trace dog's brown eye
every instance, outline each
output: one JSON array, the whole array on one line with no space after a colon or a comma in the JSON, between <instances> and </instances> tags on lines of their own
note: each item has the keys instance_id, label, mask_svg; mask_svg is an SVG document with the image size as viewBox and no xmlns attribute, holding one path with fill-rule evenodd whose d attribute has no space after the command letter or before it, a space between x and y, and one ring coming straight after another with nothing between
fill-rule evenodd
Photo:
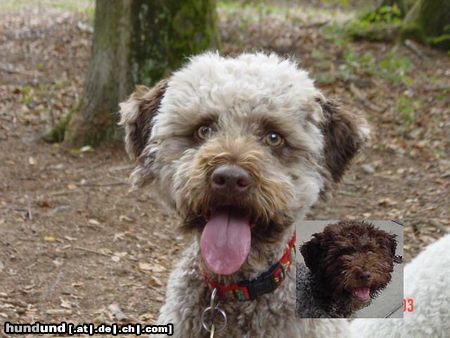
<instances>
[{"instance_id":1,"label":"dog's brown eye","mask_svg":"<svg viewBox=\"0 0 450 338\"><path fill-rule=\"evenodd\" d=\"M207 126L202 126L198 128L196 134L199 139L204 140L208 139L211 135L213 131L211 127Z\"/></svg>"},{"instance_id":2,"label":"dog's brown eye","mask_svg":"<svg viewBox=\"0 0 450 338\"><path fill-rule=\"evenodd\" d=\"M281 146L284 142L284 140L278 133L274 132L270 132L264 137L264 141L268 146L273 147L277 147Z\"/></svg>"}]
</instances>

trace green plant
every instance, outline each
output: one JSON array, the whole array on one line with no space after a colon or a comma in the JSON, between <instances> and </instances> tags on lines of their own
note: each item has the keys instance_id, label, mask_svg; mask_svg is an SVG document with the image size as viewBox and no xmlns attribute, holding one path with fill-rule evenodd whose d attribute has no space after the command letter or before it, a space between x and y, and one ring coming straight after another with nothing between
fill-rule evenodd
<instances>
[{"instance_id":1,"label":"green plant","mask_svg":"<svg viewBox=\"0 0 450 338\"><path fill-rule=\"evenodd\" d=\"M379 71L381 77L388 80L398 84L402 83L406 85L411 85L412 79L407 75L411 68L411 63L409 59L405 57L398 57L395 53L391 52L386 57L379 61L378 66Z\"/></svg>"},{"instance_id":2,"label":"green plant","mask_svg":"<svg viewBox=\"0 0 450 338\"><path fill-rule=\"evenodd\" d=\"M343 62L338 68L340 76L343 80L349 80L355 77L356 75L361 76L372 76L376 74L375 62L375 58L371 52L366 52L362 54L357 53L353 49L349 48L344 51L343 56Z\"/></svg>"},{"instance_id":3,"label":"green plant","mask_svg":"<svg viewBox=\"0 0 450 338\"><path fill-rule=\"evenodd\" d=\"M343 54L343 62L338 68L340 77L344 80L350 80L357 76L377 76L397 84L411 85L412 80L408 75L411 68L411 61L406 57L401 57L392 52L389 53L379 61L377 61L374 55L370 52L359 53L348 47Z\"/></svg>"},{"instance_id":4,"label":"green plant","mask_svg":"<svg viewBox=\"0 0 450 338\"><path fill-rule=\"evenodd\" d=\"M407 97L403 96L402 96L397 99L396 106L396 110L400 115L400 117L403 123L406 127L410 127L415 124L416 120L415 106L419 106L420 105L420 101L415 101Z\"/></svg>"},{"instance_id":5,"label":"green plant","mask_svg":"<svg viewBox=\"0 0 450 338\"><path fill-rule=\"evenodd\" d=\"M33 103L35 92L34 94L34 89L32 86L28 85L24 85L20 90L21 94L21 98L20 100L22 104L29 105L32 101Z\"/></svg>"},{"instance_id":6,"label":"green plant","mask_svg":"<svg viewBox=\"0 0 450 338\"><path fill-rule=\"evenodd\" d=\"M350 40L347 34L346 29L343 25L335 23L333 23L326 25L322 30L325 38L329 41L338 46L343 46L349 43L351 41Z\"/></svg>"},{"instance_id":7,"label":"green plant","mask_svg":"<svg viewBox=\"0 0 450 338\"><path fill-rule=\"evenodd\" d=\"M377 10L371 11L366 13L361 16L360 21L364 22L375 23L379 22L390 23L396 23L402 21L402 14L398 6L394 4L393 6L387 6L387 5L379 7Z\"/></svg>"},{"instance_id":8,"label":"green plant","mask_svg":"<svg viewBox=\"0 0 450 338\"><path fill-rule=\"evenodd\" d=\"M397 35L402 24L402 14L399 8L395 5L393 6L382 6L376 10L365 13L363 15L346 25L346 31L349 36L354 39L363 39L371 41L389 41L394 39Z\"/></svg>"}]
</instances>

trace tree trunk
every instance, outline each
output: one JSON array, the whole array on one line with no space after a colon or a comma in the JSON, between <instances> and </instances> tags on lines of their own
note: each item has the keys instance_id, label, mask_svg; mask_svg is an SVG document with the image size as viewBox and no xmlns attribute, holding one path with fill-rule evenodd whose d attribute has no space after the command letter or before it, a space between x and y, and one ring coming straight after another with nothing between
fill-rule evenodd
<instances>
[{"instance_id":1,"label":"tree trunk","mask_svg":"<svg viewBox=\"0 0 450 338\"><path fill-rule=\"evenodd\" d=\"M216 25L215 0L167 0L163 1L149 0L96 0L92 54L86 80L85 96L79 106L80 110L74 112L65 132L64 142L67 146L78 147L88 144L93 145L121 138L121 131L117 128L118 116L118 103L127 97L135 84L145 84L150 86L182 64L188 56L198 53L210 47L218 47Z\"/></svg>"},{"instance_id":2,"label":"tree trunk","mask_svg":"<svg viewBox=\"0 0 450 338\"><path fill-rule=\"evenodd\" d=\"M429 42L433 45L450 50L450 1L430 0L422 1L419 19L422 24L425 33L429 38Z\"/></svg>"},{"instance_id":3,"label":"tree trunk","mask_svg":"<svg viewBox=\"0 0 450 338\"><path fill-rule=\"evenodd\" d=\"M418 0L415 6L410 11L405 19L403 32L405 36L417 39L439 48L450 50L450 1L432 0Z\"/></svg>"}]
</instances>

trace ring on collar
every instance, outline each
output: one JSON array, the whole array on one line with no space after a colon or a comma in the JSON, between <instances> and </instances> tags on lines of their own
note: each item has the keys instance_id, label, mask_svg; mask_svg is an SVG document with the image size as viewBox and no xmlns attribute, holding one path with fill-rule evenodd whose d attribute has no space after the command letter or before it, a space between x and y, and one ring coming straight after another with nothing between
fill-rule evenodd
<instances>
[{"instance_id":1,"label":"ring on collar","mask_svg":"<svg viewBox=\"0 0 450 338\"><path fill-rule=\"evenodd\" d=\"M211 332L214 329L215 332L219 332L225 329L227 322L227 317L225 311L223 310L215 303L218 290L214 288L211 293L210 304L202 313L201 318L201 322L202 326L207 332ZM214 322L219 314L222 319L222 324L216 327Z\"/></svg>"}]
</instances>

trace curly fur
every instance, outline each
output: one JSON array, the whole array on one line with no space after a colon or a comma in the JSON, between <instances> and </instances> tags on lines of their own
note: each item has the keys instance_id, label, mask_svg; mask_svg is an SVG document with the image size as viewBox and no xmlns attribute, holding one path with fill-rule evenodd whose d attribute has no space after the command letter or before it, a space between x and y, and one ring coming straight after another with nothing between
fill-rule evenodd
<instances>
[{"instance_id":1,"label":"curly fur","mask_svg":"<svg viewBox=\"0 0 450 338\"><path fill-rule=\"evenodd\" d=\"M330 224L320 233L314 234L312 239L302 245L301 250L306 266L302 264L297 264L297 314L302 318L330 318L349 317L356 311L369 305L370 301L362 301L352 295L352 291L360 287L368 287L370 291L370 299L375 298L379 293L390 281L394 263L401 263L401 258L395 254L397 244L395 236L377 228L370 223L354 221L342 221L335 224Z\"/></svg>"},{"instance_id":2,"label":"curly fur","mask_svg":"<svg viewBox=\"0 0 450 338\"><path fill-rule=\"evenodd\" d=\"M404 270L404 298L414 300L413 312L404 312L402 319L381 320L377 319L356 319L351 322L352 337L365 338L388 337L409 337L414 338L431 337L442 338L447 337L450 330L450 259L450 235L447 235L430 245L407 265Z\"/></svg>"},{"instance_id":3,"label":"curly fur","mask_svg":"<svg viewBox=\"0 0 450 338\"><path fill-rule=\"evenodd\" d=\"M193 243L185 252L169 278L165 303L160 312L158 323L174 322L176 337L198 337L208 335L200 326L200 314L208 305L209 291L198 268L207 269L199 253L199 239L211 206L231 205L244 210L251 216L252 221L250 253L238 272L227 276L212 275L217 281L230 282L255 278L280 259L286 244L305 213L340 180L347 166L368 136L365 121L353 114L341 112L338 107L325 99L304 70L299 69L294 61L271 54L243 54L235 58L222 57L214 53L206 53L192 58L189 63L152 89L140 90L121 106L121 124L125 127L127 150L138 162L131 176L134 185L141 186L151 183L153 191L163 203L179 215L184 231L194 234ZM285 337L303 336L319 337L323 334L338 336L345 330L345 323L333 322L296 321L294 304L295 268L292 268L280 288L251 302L224 302L221 306L227 313L229 323L223 336L277 336L282 332ZM224 164L232 164L247 171L253 183L246 196L216 196L210 185L210 177L215 168ZM262 141L269 131L281 134L284 141L283 147L271 148ZM200 126L208 126L213 132L206 141L195 136Z\"/></svg>"}]
</instances>

